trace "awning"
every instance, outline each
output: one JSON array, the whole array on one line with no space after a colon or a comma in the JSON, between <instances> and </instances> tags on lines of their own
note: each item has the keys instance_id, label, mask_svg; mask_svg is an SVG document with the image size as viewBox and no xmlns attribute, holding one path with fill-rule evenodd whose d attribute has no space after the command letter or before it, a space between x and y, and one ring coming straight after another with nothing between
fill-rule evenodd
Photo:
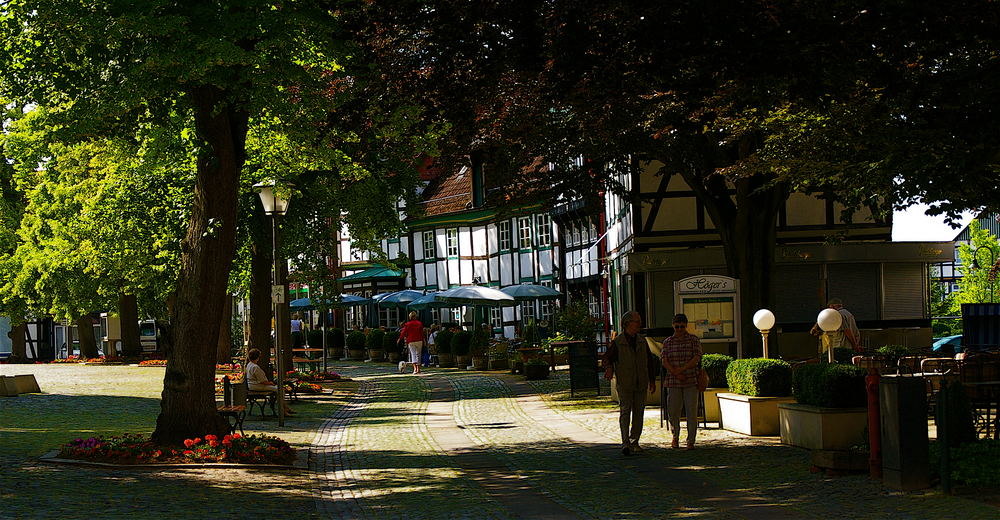
<instances>
[{"instance_id":1,"label":"awning","mask_svg":"<svg viewBox=\"0 0 1000 520\"><path fill-rule=\"evenodd\" d=\"M370 268L341 278L337 281L344 283L355 283L375 280L396 279L405 277L405 273L401 271L393 270L383 266Z\"/></svg>"}]
</instances>

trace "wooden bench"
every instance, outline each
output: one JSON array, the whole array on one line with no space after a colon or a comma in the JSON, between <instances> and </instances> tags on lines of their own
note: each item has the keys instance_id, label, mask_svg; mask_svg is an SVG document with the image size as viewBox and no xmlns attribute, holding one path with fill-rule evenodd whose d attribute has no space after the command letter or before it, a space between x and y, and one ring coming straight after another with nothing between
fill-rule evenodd
<instances>
[{"instance_id":1,"label":"wooden bench","mask_svg":"<svg viewBox=\"0 0 1000 520\"><path fill-rule=\"evenodd\" d=\"M223 383L224 387L223 394L223 405L217 407L218 413L222 416L226 418L229 425L230 434L234 434L237 429L244 435L243 424L246 414L247 392L247 388L246 384L233 385L230 380L229 376L223 376Z\"/></svg>"},{"instance_id":2,"label":"wooden bench","mask_svg":"<svg viewBox=\"0 0 1000 520\"><path fill-rule=\"evenodd\" d=\"M302 364L307 365L310 370L314 370L323 362L322 359L312 359L301 357L293 357L293 367L297 364ZM316 367L313 366L316 365Z\"/></svg>"},{"instance_id":3,"label":"wooden bench","mask_svg":"<svg viewBox=\"0 0 1000 520\"><path fill-rule=\"evenodd\" d=\"M259 407L261 414L261 418L265 419L265 405L269 406L274 417L277 417L276 407L277 393L272 391L251 391L248 387L248 383L244 380L243 385L247 392L247 399L250 415L255 406Z\"/></svg>"}]
</instances>

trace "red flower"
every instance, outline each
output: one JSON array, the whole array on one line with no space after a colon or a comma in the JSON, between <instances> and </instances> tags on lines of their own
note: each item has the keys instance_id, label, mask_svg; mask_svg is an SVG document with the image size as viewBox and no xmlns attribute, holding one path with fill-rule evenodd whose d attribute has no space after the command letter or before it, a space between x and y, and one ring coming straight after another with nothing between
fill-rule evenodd
<instances>
[{"instance_id":1,"label":"red flower","mask_svg":"<svg viewBox=\"0 0 1000 520\"><path fill-rule=\"evenodd\" d=\"M185 450L183 453L183 455L187 456L191 456L194 452L191 450Z\"/></svg>"},{"instance_id":2,"label":"red flower","mask_svg":"<svg viewBox=\"0 0 1000 520\"><path fill-rule=\"evenodd\" d=\"M211 440L209 440L209 446L213 448L218 447L220 443L217 440L213 439Z\"/></svg>"},{"instance_id":3,"label":"red flower","mask_svg":"<svg viewBox=\"0 0 1000 520\"><path fill-rule=\"evenodd\" d=\"M206 435L205 438L206 441L213 441L217 439L217 436L213 435L209 434L211 435Z\"/></svg>"},{"instance_id":4,"label":"red flower","mask_svg":"<svg viewBox=\"0 0 1000 520\"><path fill-rule=\"evenodd\" d=\"M196 444L196 441L190 439L186 439L184 442L185 447L187 447L189 448Z\"/></svg>"}]
</instances>

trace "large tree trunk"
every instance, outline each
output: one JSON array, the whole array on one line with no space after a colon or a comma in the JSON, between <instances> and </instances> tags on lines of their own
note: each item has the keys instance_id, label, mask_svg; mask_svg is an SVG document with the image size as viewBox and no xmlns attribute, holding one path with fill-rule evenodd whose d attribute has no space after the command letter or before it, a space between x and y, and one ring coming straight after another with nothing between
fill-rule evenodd
<instances>
[{"instance_id":1,"label":"large tree trunk","mask_svg":"<svg viewBox=\"0 0 1000 520\"><path fill-rule=\"evenodd\" d=\"M85 359L98 358L98 348L93 328L93 320L90 315L85 315L74 320L77 326L80 352L80 357ZM113 353L106 353L106 355L113 355Z\"/></svg>"},{"instance_id":2,"label":"large tree trunk","mask_svg":"<svg viewBox=\"0 0 1000 520\"><path fill-rule=\"evenodd\" d=\"M272 254L271 226L259 205L253 213L255 226L251 275L249 324L250 332L250 347L258 349L261 353L259 365L269 376L273 369L271 361L271 323L273 312L270 291L271 286Z\"/></svg>"},{"instance_id":3,"label":"large tree trunk","mask_svg":"<svg viewBox=\"0 0 1000 520\"><path fill-rule=\"evenodd\" d=\"M22 323L12 327L9 334L12 344L12 350L9 362L14 363L30 363L27 354L26 343L27 323Z\"/></svg>"},{"instance_id":4,"label":"large tree trunk","mask_svg":"<svg viewBox=\"0 0 1000 520\"><path fill-rule=\"evenodd\" d=\"M140 355L142 350L140 338L138 321L139 321L137 304L135 296L130 294L124 294L119 297L119 310L123 348L123 356L128 357L136 357Z\"/></svg>"},{"instance_id":5,"label":"large tree trunk","mask_svg":"<svg viewBox=\"0 0 1000 520\"><path fill-rule=\"evenodd\" d=\"M762 345L759 333L752 323L752 316L759 309L770 307L773 300L771 280L775 255L777 218L780 207L788 196L788 186L782 183L771 183L770 176L758 175L737 179L734 194L721 175L682 175L704 204L720 235L730 276L740 281L740 311L742 357L759 357L762 353Z\"/></svg>"},{"instance_id":6,"label":"large tree trunk","mask_svg":"<svg viewBox=\"0 0 1000 520\"><path fill-rule=\"evenodd\" d=\"M211 86L201 86L191 90L197 133L207 144L197 159L197 174L192 211L187 233L181 245L181 268L171 315L172 337L168 352L161 407L153 440L163 444L180 444L186 439L212 434L222 435L228 431L227 421L217 413L214 390L215 349L226 299L228 276L235 249L239 173L245 159L245 141L248 125L248 115L230 105L233 94Z\"/></svg>"},{"instance_id":7,"label":"large tree trunk","mask_svg":"<svg viewBox=\"0 0 1000 520\"><path fill-rule=\"evenodd\" d=\"M223 316L220 325L220 331L217 343L216 356L216 364L227 364L232 362L232 312L233 302L231 297L227 294L225 298L226 304L223 309Z\"/></svg>"}]
</instances>

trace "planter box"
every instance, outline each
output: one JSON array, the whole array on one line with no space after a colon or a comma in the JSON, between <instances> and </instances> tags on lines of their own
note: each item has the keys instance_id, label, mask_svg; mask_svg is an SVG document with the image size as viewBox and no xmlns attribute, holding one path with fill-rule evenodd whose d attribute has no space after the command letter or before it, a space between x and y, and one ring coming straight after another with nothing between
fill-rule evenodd
<instances>
[{"instance_id":1,"label":"planter box","mask_svg":"<svg viewBox=\"0 0 1000 520\"><path fill-rule=\"evenodd\" d=\"M489 370L506 370L509 368L509 364L508 359L504 358L500 359L489 359Z\"/></svg>"},{"instance_id":2,"label":"planter box","mask_svg":"<svg viewBox=\"0 0 1000 520\"><path fill-rule=\"evenodd\" d=\"M524 374L527 380L537 380L546 379L549 374L549 365L528 364L524 364Z\"/></svg>"},{"instance_id":3,"label":"planter box","mask_svg":"<svg viewBox=\"0 0 1000 520\"><path fill-rule=\"evenodd\" d=\"M471 364L471 355L455 355L455 363L458 368L463 370L467 369Z\"/></svg>"},{"instance_id":4,"label":"planter box","mask_svg":"<svg viewBox=\"0 0 1000 520\"><path fill-rule=\"evenodd\" d=\"M25 375L15 375L14 378L15 386L19 394L30 393L40 393L41 391L34 375L32 374Z\"/></svg>"},{"instance_id":5,"label":"planter box","mask_svg":"<svg viewBox=\"0 0 1000 520\"><path fill-rule=\"evenodd\" d=\"M795 403L779 404L781 443L813 450L846 450L855 445L862 444L865 439L864 434L867 423L867 408L825 408Z\"/></svg>"},{"instance_id":6,"label":"planter box","mask_svg":"<svg viewBox=\"0 0 1000 520\"><path fill-rule=\"evenodd\" d=\"M348 349L348 355L350 360L364 360L366 356L366 351L363 349Z\"/></svg>"},{"instance_id":7,"label":"planter box","mask_svg":"<svg viewBox=\"0 0 1000 520\"><path fill-rule=\"evenodd\" d=\"M471 360L471 364L474 370L486 370L487 366L487 360L485 356L473 356Z\"/></svg>"},{"instance_id":8,"label":"planter box","mask_svg":"<svg viewBox=\"0 0 1000 520\"><path fill-rule=\"evenodd\" d=\"M438 353L438 363L439 367L444 368L449 368L454 367L454 363L455 363L453 354L449 353Z\"/></svg>"},{"instance_id":9,"label":"planter box","mask_svg":"<svg viewBox=\"0 0 1000 520\"><path fill-rule=\"evenodd\" d=\"M372 361L378 362L384 360L384 351L381 349L369 349L369 354Z\"/></svg>"},{"instance_id":10,"label":"planter box","mask_svg":"<svg viewBox=\"0 0 1000 520\"><path fill-rule=\"evenodd\" d=\"M390 352L387 354L388 360L389 362L394 363L398 363L400 360L400 353L398 352Z\"/></svg>"},{"instance_id":11,"label":"planter box","mask_svg":"<svg viewBox=\"0 0 1000 520\"><path fill-rule=\"evenodd\" d=\"M338 360L344 358L345 354L345 349L340 347L332 347L328 350L330 350L330 357Z\"/></svg>"},{"instance_id":12,"label":"planter box","mask_svg":"<svg viewBox=\"0 0 1000 520\"><path fill-rule=\"evenodd\" d=\"M779 404L796 402L793 397L751 397L743 395L730 393L718 393L718 397L722 426L727 430L754 436L778 436L780 431L778 407Z\"/></svg>"},{"instance_id":13,"label":"planter box","mask_svg":"<svg viewBox=\"0 0 1000 520\"><path fill-rule=\"evenodd\" d=\"M721 415L718 394L724 393L728 393L728 388L707 388L703 393L705 407L706 421L711 422L721 422Z\"/></svg>"}]
</instances>

